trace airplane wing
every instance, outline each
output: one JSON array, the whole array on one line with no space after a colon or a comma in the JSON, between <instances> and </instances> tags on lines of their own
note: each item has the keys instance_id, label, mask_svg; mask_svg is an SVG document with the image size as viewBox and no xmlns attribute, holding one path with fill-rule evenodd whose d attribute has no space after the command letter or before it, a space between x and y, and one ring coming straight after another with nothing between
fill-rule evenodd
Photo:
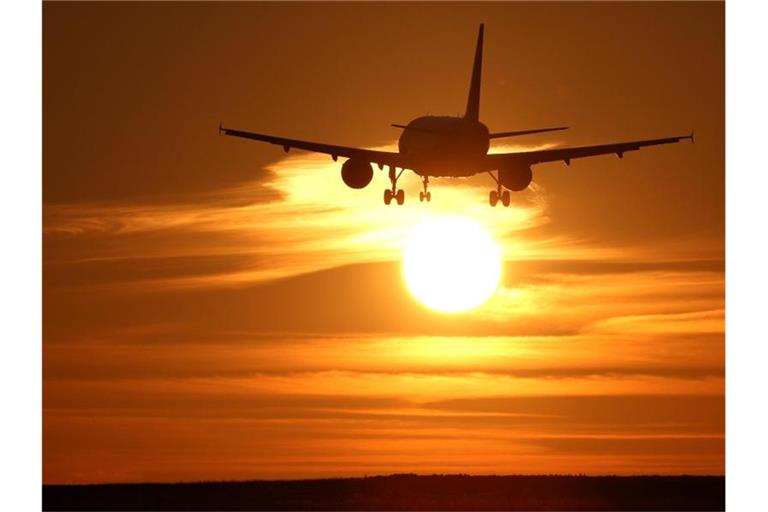
<instances>
[{"instance_id":1,"label":"airplane wing","mask_svg":"<svg viewBox=\"0 0 768 512\"><path fill-rule=\"evenodd\" d=\"M632 141L600 145L549 149L526 152L491 154L487 155L488 163L493 165L496 170L502 165L510 163L520 163L530 165L547 162L562 161L568 165L572 159L609 154L615 154L621 159L625 152L638 150L642 147L675 143L688 139L694 142L694 135L692 131L689 135L655 139Z\"/></svg>"},{"instance_id":2,"label":"airplane wing","mask_svg":"<svg viewBox=\"0 0 768 512\"><path fill-rule=\"evenodd\" d=\"M219 130L220 134L260 141L281 146L286 152L293 148L330 155L334 161L339 157L356 158L376 164L381 168L385 165L412 169L413 165L409 165L408 159L399 153L372 150L313 142L279 137L233 129L225 128L220 125Z\"/></svg>"}]
</instances>

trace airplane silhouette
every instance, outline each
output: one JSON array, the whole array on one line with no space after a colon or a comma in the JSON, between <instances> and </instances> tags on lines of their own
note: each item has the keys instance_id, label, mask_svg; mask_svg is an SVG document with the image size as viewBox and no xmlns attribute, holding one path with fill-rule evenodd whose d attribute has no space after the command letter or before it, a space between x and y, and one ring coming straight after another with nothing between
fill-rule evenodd
<instances>
[{"instance_id":1,"label":"airplane silhouette","mask_svg":"<svg viewBox=\"0 0 768 512\"><path fill-rule=\"evenodd\" d=\"M466 109L464 117L438 116L425 116L414 119L406 125L396 124L391 126L402 129L398 142L398 152L388 152L291 139L227 128L219 126L219 133L279 145L287 152L292 148L327 154L336 162L339 156L348 158L341 167L341 176L346 185L354 189L363 189L373 178L373 162L381 169L388 165L391 188L384 190L384 202L389 205L393 199L401 206L404 202L404 191L397 188L397 181L405 170L410 170L422 177L423 189L420 193L420 201L431 201L431 193L428 189L429 177L467 177L486 172L494 179L497 188L489 193L489 204L494 207L500 201L505 207L510 205L510 190L517 192L525 190L532 180L532 165L547 162L562 161L569 166L572 159L614 153L621 159L626 152L649 146L674 143L687 139L694 141L693 131L690 135L588 146L559 148L510 153L488 154L491 139L568 129L559 127L492 133L479 120L479 113L484 25L480 24Z\"/></svg>"}]
</instances>

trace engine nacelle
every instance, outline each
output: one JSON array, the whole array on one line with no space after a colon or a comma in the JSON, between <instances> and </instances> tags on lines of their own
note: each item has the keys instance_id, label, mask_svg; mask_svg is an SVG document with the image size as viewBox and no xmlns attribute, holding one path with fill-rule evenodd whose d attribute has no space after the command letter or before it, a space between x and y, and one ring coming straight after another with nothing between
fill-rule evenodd
<instances>
[{"instance_id":1,"label":"engine nacelle","mask_svg":"<svg viewBox=\"0 0 768 512\"><path fill-rule=\"evenodd\" d=\"M342 166L341 171L341 175L344 182L348 187L355 189L361 189L365 187L371 182L373 175L373 169L370 163L362 160L348 159Z\"/></svg>"},{"instance_id":2,"label":"engine nacelle","mask_svg":"<svg viewBox=\"0 0 768 512\"><path fill-rule=\"evenodd\" d=\"M533 174L531 168L525 164L521 166L508 167L500 170L499 177L501 184L508 189L517 192L525 190L531 182Z\"/></svg>"}]
</instances>

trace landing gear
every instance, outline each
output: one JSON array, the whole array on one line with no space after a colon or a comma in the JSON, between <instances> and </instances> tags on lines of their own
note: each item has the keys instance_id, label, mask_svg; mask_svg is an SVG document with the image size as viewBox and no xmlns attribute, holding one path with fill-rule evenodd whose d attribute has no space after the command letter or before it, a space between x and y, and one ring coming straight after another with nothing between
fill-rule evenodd
<instances>
[{"instance_id":1,"label":"landing gear","mask_svg":"<svg viewBox=\"0 0 768 512\"><path fill-rule=\"evenodd\" d=\"M496 181L497 189L490 191L489 196L489 203L491 207L495 207L500 200L504 207L508 207L511 201L510 190L502 190L502 186L500 181L497 176L494 176L493 173L489 172L492 178Z\"/></svg>"},{"instance_id":2,"label":"landing gear","mask_svg":"<svg viewBox=\"0 0 768 512\"><path fill-rule=\"evenodd\" d=\"M431 192L428 191L428 185L429 183L428 176L424 176L423 181L423 186L424 190L419 194L419 198L422 203L426 198L427 203L431 201Z\"/></svg>"},{"instance_id":3,"label":"landing gear","mask_svg":"<svg viewBox=\"0 0 768 512\"><path fill-rule=\"evenodd\" d=\"M506 190L502 192L501 197L501 201L504 207L508 207L509 206L511 201L510 192L509 190Z\"/></svg>"},{"instance_id":4,"label":"landing gear","mask_svg":"<svg viewBox=\"0 0 768 512\"><path fill-rule=\"evenodd\" d=\"M401 189L394 193L394 195L391 189L386 189L384 192L384 204L389 205L392 201L394 199L398 205L404 204L404 190Z\"/></svg>"},{"instance_id":5,"label":"landing gear","mask_svg":"<svg viewBox=\"0 0 768 512\"><path fill-rule=\"evenodd\" d=\"M390 165L389 176L391 183L391 189L386 189L384 192L384 204L389 205L394 198L398 205L404 204L404 190L400 189L398 191L396 184L398 179L405 169L401 169L398 174L396 167Z\"/></svg>"}]
</instances>

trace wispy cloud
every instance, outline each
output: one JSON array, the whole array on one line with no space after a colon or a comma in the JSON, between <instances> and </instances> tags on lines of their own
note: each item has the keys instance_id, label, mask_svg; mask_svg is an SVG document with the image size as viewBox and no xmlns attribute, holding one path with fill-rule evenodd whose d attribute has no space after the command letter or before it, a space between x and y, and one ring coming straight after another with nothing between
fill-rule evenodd
<instances>
[{"instance_id":1,"label":"wispy cloud","mask_svg":"<svg viewBox=\"0 0 768 512\"><path fill-rule=\"evenodd\" d=\"M194 196L126 202L45 205L45 267L44 425L46 481L289 477L410 471L541 472L723 472L722 444L724 271L718 245L692 238L641 244L608 245L553 229L547 190L539 185L517 196L512 209L488 208L486 200L490 182L483 177L456 182L433 180L433 200L428 206L413 199L419 180L406 174L402 185L412 193L404 206L383 206L380 195L387 185L386 172L377 170L372 185L361 191L346 189L339 176L339 164L319 155L293 154L275 163L254 181ZM441 315L419 305L404 290L398 262L404 239L417 221L458 211L484 225L500 244L506 261L502 286L484 306L459 316Z\"/></svg>"},{"instance_id":2,"label":"wispy cloud","mask_svg":"<svg viewBox=\"0 0 768 512\"><path fill-rule=\"evenodd\" d=\"M420 204L413 195L420 185L417 178L408 172L402 179L402 185L412 193L402 208L382 205L381 195L388 182L385 171L377 171L373 183L361 192L347 189L339 177L339 164L326 157L310 154L296 154L283 159L266 170L271 178L195 197L193 202L119 204L46 204L44 233L51 249L47 262L125 258L149 258L236 255L247 255L255 258L251 269L192 277L173 277L165 281L165 286L208 285L251 282L345 264L396 259L409 230L424 218L453 213L457 210L485 225L501 240L507 240L508 257L522 257L543 248L547 241L528 241L516 235L547 222L545 194L539 190L527 192L523 200L511 208L500 212L487 208L486 200L488 182L480 186L481 179L471 179L459 185L438 180L433 184L435 200L428 205ZM263 197L264 188L273 191L268 200L252 201L252 197ZM76 242L81 250L65 252L67 245ZM264 259L270 260L268 266L258 264Z\"/></svg>"}]
</instances>

